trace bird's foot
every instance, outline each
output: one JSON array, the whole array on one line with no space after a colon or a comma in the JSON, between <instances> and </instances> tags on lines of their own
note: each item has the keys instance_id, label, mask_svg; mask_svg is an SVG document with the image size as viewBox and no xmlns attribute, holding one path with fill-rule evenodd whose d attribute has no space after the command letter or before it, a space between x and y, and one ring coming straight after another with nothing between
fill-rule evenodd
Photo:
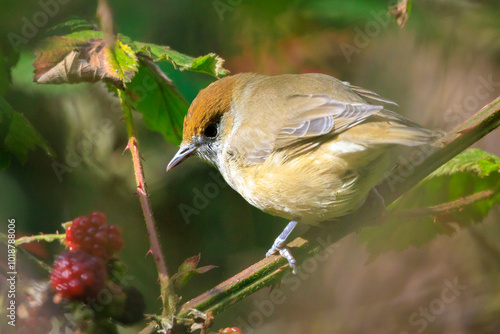
<instances>
[{"instance_id":1,"label":"bird's foot","mask_svg":"<svg viewBox=\"0 0 500 334\"><path fill-rule=\"evenodd\" d=\"M277 252L284 258L288 261L289 264L292 269L293 274L297 273L296 272L296 261L292 254L291 254L290 250L286 245L286 240L297 224L297 221L291 221L285 228L282 232L275 240L272 247L270 249L266 254L266 258L273 254Z\"/></svg>"},{"instance_id":2,"label":"bird's foot","mask_svg":"<svg viewBox=\"0 0 500 334\"><path fill-rule=\"evenodd\" d=\"M266 253L266 257L268 257L273 254L277 252L279 252L280 255L287 260L289 265L292 269L292 273L296 275L296 261L292 254L291 253L289 248L288 247L278 248L273 245L273 247Z\"/></svg>"}]
</instances>

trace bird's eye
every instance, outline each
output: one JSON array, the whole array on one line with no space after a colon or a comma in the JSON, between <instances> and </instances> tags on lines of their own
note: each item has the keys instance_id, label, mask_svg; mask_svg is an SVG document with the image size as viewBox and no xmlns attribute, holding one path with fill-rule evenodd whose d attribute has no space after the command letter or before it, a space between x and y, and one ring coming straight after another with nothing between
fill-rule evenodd
<instances>
[{"instance_id":1,"label":"bird's eye","mask_svg":"<svg viewBox=\"0 0 500 334\"><path fill-rule=\"evenodd\" d=\"M209 138L214 138L217 136L218 132L218 128L216 123L211 123L213 124L210 124L205 128L204 135Z\"/></svg>"}]
</instances>

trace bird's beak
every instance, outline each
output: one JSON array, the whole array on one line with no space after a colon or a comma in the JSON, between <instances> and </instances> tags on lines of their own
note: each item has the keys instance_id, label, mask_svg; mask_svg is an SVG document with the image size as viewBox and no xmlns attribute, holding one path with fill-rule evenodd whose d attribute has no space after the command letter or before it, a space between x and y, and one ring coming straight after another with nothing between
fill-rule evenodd
<instances>
[{"instance_id":1,"label":"bird's beak","mask_svg":"<svg viewBox=\"0 0 500 334\"><path fill-rule=\"evenodd\" d=\"M187 158L192 155L193 151L195 151L196 147L195 145L187 145L185 146L181 146L179 150L171 160L168 165L166 169L167 172L174 167L179 164Z\"/></svg>"}]
</instances>

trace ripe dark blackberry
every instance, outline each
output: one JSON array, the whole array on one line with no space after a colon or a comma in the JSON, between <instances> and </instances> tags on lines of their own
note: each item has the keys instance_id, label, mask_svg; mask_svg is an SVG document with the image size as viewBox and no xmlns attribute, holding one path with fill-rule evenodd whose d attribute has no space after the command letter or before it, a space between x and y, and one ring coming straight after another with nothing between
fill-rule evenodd
<instances>
[{"instance_id":1,"label":"ripe dark blackberry","mask_svg":"<svg viewBox=\"0 0 500 334\"><path fill-rule=\"evenodd\" d=\"M100 290L104 287L106 280L106 270L105 265L102 259L81 251L68 252L66 251L58 257L53 266L51 274L51 285L58 293L67 298L75 300L84 300L88 298L95 298Z\"/></svg>"},{"instance_id":2,"label":"ripe dark blackberry","mask_svg":"<svg viewBox=\"0 0 500 334\"><path fill-rule=\"evenodd\" d=\"M67 228L66 235L66 243L70 251L81 250L104 259L108 259L114 255L112 254L119 252L123 246L123 241L121 237L121 232L119 228L113 225L105 225L106 217L102 212L94 212L87 216L83 216L75 218L72 224Z\"/></svg>"}]
</instances>

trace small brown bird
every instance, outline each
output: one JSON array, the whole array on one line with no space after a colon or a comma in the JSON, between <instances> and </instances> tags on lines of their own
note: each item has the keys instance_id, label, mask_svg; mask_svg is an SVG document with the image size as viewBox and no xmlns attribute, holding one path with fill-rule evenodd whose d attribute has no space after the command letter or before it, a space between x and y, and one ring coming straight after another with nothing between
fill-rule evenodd
<instances>
[{"instance_id":1,"label":"small brown bird","mask_svg":"<svg viewBox=\"0 0 500 334\"><path fill-rule=\"evenodd\" d=\"M410 120L379 105L369 104L364 98L386 103L393 103L368 90L351 85L324 74L290 74L271 76L245 73L226 77L215 82L200 92L191 105L184 121L183 140L177 153L169 163L167 171L194 154L215 165L229 185L243 196L249 203L265 212L291 220L289 224L274 243L267 256L277 251L290 262L291 267L295 270L295 260L285 245L286 239L298 222L313 225L317 225L351 213L363 205L370 191L383 180L384 174L393 164L394 148L399 145L414 146L426 144L437 137L437 132L425 129Z\"/></svg>"}]
</instances>

